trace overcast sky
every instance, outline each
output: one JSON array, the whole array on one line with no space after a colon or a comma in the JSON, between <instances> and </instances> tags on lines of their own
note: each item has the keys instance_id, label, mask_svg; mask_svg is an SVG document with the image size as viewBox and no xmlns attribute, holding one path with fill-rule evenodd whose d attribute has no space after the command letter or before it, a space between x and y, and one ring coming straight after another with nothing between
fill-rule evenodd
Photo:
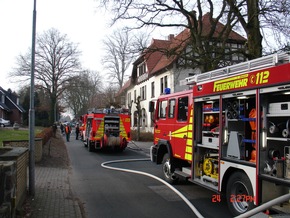
<instances>
[{"instance_id":1,"label":"overcast sky","mask_svg":"<svg viewBox=\"0 0 290 218\"><path fill-rule=\"evenodd\" d=\"M109 33L108 23L108 19L104 13L97 9L98 1L92 0L37 0L36 7L37 12L36 27L36 32L41 34L45 31L53 27L58 29L62 34L66 34L70 40L75 43L79 43L79 50L82 51L82 64L83 68L98 71L102 70L100 65L102 42L103 38ZM15 66L16 57L20 54L25 54L31 46L32 42L32 29L33 7L34 0L0 0L0 26L1 30L0 39L0 76L1 74L0 86L6 90L9 88L16 91L18 84L14 83L10 84L8 74Z\"/></svg>"}]
</instances>

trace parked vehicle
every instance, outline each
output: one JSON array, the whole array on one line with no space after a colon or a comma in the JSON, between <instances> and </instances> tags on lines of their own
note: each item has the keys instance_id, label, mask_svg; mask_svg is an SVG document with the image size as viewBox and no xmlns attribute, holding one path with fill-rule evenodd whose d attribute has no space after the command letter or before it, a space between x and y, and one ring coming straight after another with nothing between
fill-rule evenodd
<instances>
[{"instance_id":1,"label":"parked vehicle","mask_svg":"<svg viewBox=\"0 0 290 218\"><path fill-rule=\"evenodd\" d=\"M165 180L171 183L177 182L179 178L185 178L196 184L214 191L212 202L219 202L224 195L229 208L234 216L242 214L268 201L289 193L290 185L290 102L289 98L290 90L290 56L286 53L279 53L213 71L200 74L187 78L187 83L192 86L191 90L160 96L156 102L150 102L149 109L151 113L155 112L154 123L154 144L151 148L151 160L164 166L162 168ZM289 202L284 202L282 207L289 208Z\"/></svg>"},{"instance_id":2,"label":"parked vehicle","mask_svg":"<svg viewBox=\"0 0 290 218\"><path fill-rule=\"evenodd\" d=\"M10 121L8 120L6 120L2 118L0 118L0 127L6 127L11 125Z\"/></svg>"},{"instance_id":3,"label":"parked vehicle","mask_svg":"<svg viewBox=\"0 0 290 218\"><path fill-rule=\"evenodd\" d=\"M101 150L99 149L111 148L117 150L122 151L126 148L128 143L130 140L130 116L128 112L121 109L105 109L98 110L98 109L94 111L87 114L82 117L82 122L83 124L81 130L81 138L83 139L85 147L88 147L88 151Z\"/></svg>"}]
</instances>

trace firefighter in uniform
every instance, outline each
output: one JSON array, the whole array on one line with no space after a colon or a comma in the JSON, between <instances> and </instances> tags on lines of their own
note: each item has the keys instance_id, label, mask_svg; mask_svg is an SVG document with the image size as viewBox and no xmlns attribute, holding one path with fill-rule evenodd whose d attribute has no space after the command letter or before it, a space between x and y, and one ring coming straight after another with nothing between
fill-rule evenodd
<instances>
[{"instance_id":1,"label":"firefighter in uniform","mask_svg":"<svg viewBox=\"0 0 290 218\"><path fill-rule=\"evenodd\" d=\"M69 142L71 132L71 128L69 124L68 123L65 127L65 131L66 137L67 142Z\"/></svg>"}]
</instances>

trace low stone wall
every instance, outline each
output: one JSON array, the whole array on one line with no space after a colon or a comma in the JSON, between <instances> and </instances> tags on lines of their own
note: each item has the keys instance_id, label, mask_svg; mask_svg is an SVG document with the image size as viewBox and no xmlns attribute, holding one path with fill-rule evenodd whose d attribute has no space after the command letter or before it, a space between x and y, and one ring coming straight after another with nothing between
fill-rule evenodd
<instances>
[{"instance_id":1,"label":"low stone wall","mask_svg":"<svg viewBox=\"0 0 290 218\"><path fill-rule=\"evenodd\" d=\"M43 148L43 142L42 138L35 138L35 162L40 162L42 160ZM3 141L3 147L9 146L10 147L24 147L29 149L29 140L12 140L8 141Z\"/></svg>"},{"instance_id":2,"label":"low stone wall","mask_svg":"<svg viewBox=\"0 0 290 218\"><path fill-rule=\"evenodd\" d=\"M16 208L20 208L24 201L26 197L27 189L27 178L28 158L29 156L28 149L23 147L14 148L5 148L0 148L0 163L7 165L10 161L15 162L16 168L13 176L11 171L6 175L10 181L5 181L10 183L11 187L9 187L8 191L7 196L10 195L6 199L2 199L4 204L8 202L8 208L12 209L12 214L14 214ZM10 217L10 216L1 216L0 213L0 217ZM3 185L1 188L4 189ZM5 194L6 189L3 193ZM4 185L4 183L1 184ZM7 187L4 188L7 189ZM2 168L3 170L3 165Z\"/></svg>"}]
</instances>

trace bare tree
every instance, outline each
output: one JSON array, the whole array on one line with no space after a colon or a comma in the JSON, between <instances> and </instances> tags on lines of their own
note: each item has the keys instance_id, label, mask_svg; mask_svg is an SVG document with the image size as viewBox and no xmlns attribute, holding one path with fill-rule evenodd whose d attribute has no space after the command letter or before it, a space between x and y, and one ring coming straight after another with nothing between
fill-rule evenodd
<instances>
[{"instance_id":1,"label":"bare tree","mask_svg":"<svg viewBox=\"0 0 290 218\"><path fill-rule=\"evenodd\" d=\"M230 50L228 44L233 37L232 29L236 24L238 20L228 6L225 1L219 3L220 8L216 11L215 1L209 0L200 1L180 0L174 0L166 1L162 0L150 1L129 1L123 0L119 1L113 0L103 0L102 3L106 6L110 5L114 13L113 24L120 20L133 20L131 29L139 29L145 27L164 27L178 29L182 29L185 31L172 44L162 51L168 56L173 57L177 55L183 59L184 67L193 69L197 67L204 71L211 70L221 66L227 65L229 63L222 63L226 55L231 55L233 54L242 55L246 54L245 48L241 47L238 49ZM204 20L205 14L207 19L205 24ZM246 41L241 36L240 41ZM147 52L153 52L148 49ZM221 24L223 20L224 25Z\"/></svg>"},{"instance_id":2,"label":"bare tree","mask_svg":"<svg viewBox=\"0 0 290 218\"><path fill-rule=\"evenodd\" d=\"M289 43L290 25L289 27L290 7L290 1L288 0L241 0L235 1L231 0L227 0L228 3L232 11L235 13L238 18L239 22L247 35L248 41L248 47L250 58L255 58L261 56L263 51L263 47L262 44L263 40L268 49L275 50L280 49L287 46L287 40Z\"/></svg>"},{"instance_id":3,"label":"bare tree","mask_svg":"<svg viewBox=\"0 0 290 218\"><path fill-rule=\"evenodd\" d=\"M53 123L55 116L58 100L70 82L72 82L79 71L80 67L80 63L79 58L81 54L76 44L70 42L67 36L62 34L56 29L52 28L42 34L37 36L35 54L35 80L36 86L41 87L47 92L50 99L50 123ZM18 77L20 82L22 80L28 81L30 78L30 74L31 56L30 51L25 55L19 55L17 59L17 66L11 74L12 77Z\"/></svg>"},{"instance_id":4,"label":"bare tree","mask_svg":"<svg viewBox=\"0 0 290 218\"><path fill-rule=\"evenodd\" d=\"M99 96L97 96L102 102L102 106L106 108L110 108L112 106L116 107L114 108L118 108L120 107L119 102L115 101L115 96L119 89L119 87L110 85L112 86L107 86Z\"/></svg>"},{"instance_id":5,"label":"bare tree","mask_svg":"<svg viewBox=\"0 0 290 218\"><path fill-rule=\"evenodd\" d=\"M98 72L91 71L87 70L80 72L79 75L74 80L70 82L63 94L64 103L68 106L66 107L71 109L76 117L84 114L87 113L88 108L92 108L96 106L94 101L95 97L96 96L100 93L102 89L102 85L100 73Z\"/></svg>"},{"instance_id":6,"label":"bare tree","mask_svg":"<svg viewBox=\"0 0 290 218\"><path fill-rule=\"evenodd\" d=\"M122 87L125 79L126 73L132 63L136 53L140 51L144 46L145 43L147 43L147 38L143 35L135 35L131 33L128 29L125 28L114 31L113 34L103 41L105 53L102 59L102 64L103 62L104 67L109 73L108 78L109 76L110 81L116 82L120 88Z\"/></svg>"},{"instance_id":7,"label":"bare tree","mask_svg":"<svg viewBox=\"0 0 290 218\"><path fill-rule=\"evenodd\" d=\"M223 44L219 49L215 44L206 44L213 36L218 39L219 43L224 43L232 29L241 26L247 37L247 51L240 51L250 59L258 57L262 55L262 48L263 34L265 40L268 38L269 28L276 39L271 41L272 44L280 43L285 45L285 41L289 40L289 19L290 1L288 0L199 0L195 1L187 0L162 0L148 1L144 0L138 1L116 0L102 0L102 5L110 8L113 12L114 16L112 20L114 24L120 20L134 20L132 28L153 27L182 27L190 30L190 37L193 44L190 50L195 63L199 61L194 54L197 54L203 62L197 63L197 65L205 66L205 70L209 70L208 68L215 68L220 61L228 54L216 53L218 49L222 51L226 48ZM202 26L200 22L205 13L210 13L210 26ZM224 27L220 30L218 36L214 35L220 21L223 21ZM197 12L197 18L192 14L193 9ZM209 54L219 54L212 59ZM205 36L204 33L207 28L211 29ZM209 63L212 66L208 67Z\"/></svg>"}]
</instances>

